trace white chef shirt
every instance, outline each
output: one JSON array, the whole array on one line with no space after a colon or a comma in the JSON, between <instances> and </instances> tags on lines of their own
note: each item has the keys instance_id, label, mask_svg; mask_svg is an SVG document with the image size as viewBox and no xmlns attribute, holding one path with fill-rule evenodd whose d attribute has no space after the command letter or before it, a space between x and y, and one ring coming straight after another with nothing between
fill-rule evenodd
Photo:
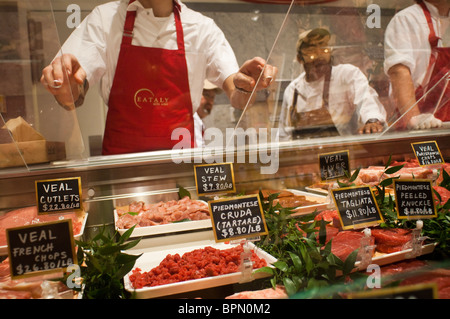
<instances>
[{"instance_id":1,"label":"white chef shirt","mask_svg":"<svg viewBox=\"0 0 450 319\"><path fill-rule=\"evenodd\" d=\"M424 79L428 66L431 53L431 49L428 38L430 32L424 12L419 4L414 4L397 13L391 20L388 25L385 32L385 54L384 69L386 73L393 66L397 64L402 64L406 66L410 69L413 81L416 88L420 85L426 84L430 79ZM437 43L439 47L450 47L450 16L440 16L437 8L429 3L424 2L430 12L434 29L437 36L442 39Z\"/></svg>"},{"instance_id":2,"label":"white chef shirt","mask_svg":"<svg viewBox=\"0 0 450 319\"><path fill-rule=\"evenodd\" d=\"M106 3L98 6L90 13L74 31L62 46L62 53L71 53L75 55L86 72L89 83L93 85L100 82L101 94L107 105L119 54L126 14L126 10L138 10L134 28L133 45L172 49L177 49L175 22L173 12L169 17L159 18L154 16L152 9L145 9L138 0L128 6L129 0L121 0ZM239 67L233 51L223 33L212 19L190 9L177 0L181 7L181 18L183 29L190 90L194 113L200 104L205 77L220 88L226 78L238 71Z\"/></svg>"},{"instance_id":3,"label":"white chef shirt","mask_svg":"<svg viewBox=\"0 0 450 319\"><path fill-rule=\"evenodd\" d=\"M341 135L349 135L357 133L358 128L365 124L367 120L374 118L382 122L386 122L386 112L384 107L378 99L376 91L370 86L366 77L356 66L349 64L340 64L332 67L329 92L329 112L338 131ZM290 138L292 127L289 127L289 118L292 106L295 89L300 93L298 97L296 106L297 112L304 112L316 110L322 108L323 98L324 77L316 81L306 82L306 74L304 71L300 76L293 80L287 87L284 92L279 124L280 132L280 138L285 140ZM342 117L351 118L354 114L356 121L348 125L343 125L339 124Z\"/></svg>"}]
</instances>

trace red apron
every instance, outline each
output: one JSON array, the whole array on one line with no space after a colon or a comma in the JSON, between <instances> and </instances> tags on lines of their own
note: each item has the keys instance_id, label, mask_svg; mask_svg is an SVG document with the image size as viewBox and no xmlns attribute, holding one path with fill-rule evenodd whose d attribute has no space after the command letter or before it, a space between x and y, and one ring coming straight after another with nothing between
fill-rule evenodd
<instances>
[{"instance_id":1,"label":"red apron","mask_svg":"<svg viewBox=\"0 0 450 319\"><path fill-rule=\"evenodd\" d=\"M450 47L437 47L439 38L436 35L433 26L430 12L423 1L419 2L425 15L430 31L429 38L429 42L432 50L428 67L426 78L431 74L429 82L424 86L419 86L416 90L416 98L417 100L425 94L428 90L430 91L423 100L419 103L419 107L422 113L434 113L435 116L443 121L450 121L450 85L448 80L450 67Z\"/></svg>"},{"instance_id":2,"label":"red apron","mask_svg":"<svg viewBox=\"0 0 450 319\"><path fill-rule=\"evenodd\" d=\"M172 131L177 128L185 128L191 134L183 139L184 147L194 147L194 124L185 53L183 31L180 16L180 5L173 0L178 50L172 50L131 45L136 11L127 11L122 40L117 66L109 99L103 146L103 154L106 155L170 149L184 138L176 136L176 140L171 139Z\"/></svg>"}]
</instances>

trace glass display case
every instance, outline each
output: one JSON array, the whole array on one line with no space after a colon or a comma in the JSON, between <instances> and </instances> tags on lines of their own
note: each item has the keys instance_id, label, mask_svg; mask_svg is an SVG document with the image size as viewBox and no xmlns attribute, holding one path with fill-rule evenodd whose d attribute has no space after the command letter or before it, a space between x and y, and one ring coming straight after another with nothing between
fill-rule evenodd
<instances>
[{"instance_id":1,"label":"glass display case","mask_svg":"<svg viewBox=\"0 0 450 319\"><path fill-rule=\"evenodd\" d=\"M411 143L436 141L444 161L450 159L450 122L444 119L436 124L430 124L429 117L417 117L414 126L408 124L418 105L429 96L436 96L435 109L426 112L436 114L448 105L448 72L440 74L436 84L426 88L422 99L400 106L392 94L392 83L385 66L385 38L388 24L399 11L413 5L415 1L362 1L352 0L316 1L183 1L183 5L212 19L222 32L233 51L239 66L254 57L261 57L278 70L270 85L262 89L246 91L247 101L241 109L232 107L228 95L222 90L216 95L213 109L204 120L203 147L174 147L127 153L102 155L102 144L109 110L106 83L112 78L101 80L89 70L90 83L82 105L76 107L78 98L74 93L66 108L51 95L61 84L57 78L53 88L41 78L43 69L61 54L70 53L70 46L64 44L74 30L79 32L81 21L98 5L105 5L108 1L91 1L39 0L35 1L1 0L0 5L0 84L0 216L10 211L36 205L35 181L80 176L84 208L89 214L82 238L93 238L105 224L112 233L116 228L115 209L135 201L156 202L178 199L180 187L188 190L194 199L211 200L197 194L194 166L207 163L233 163L237 194L266 190L291 190L329 196L328 190L312 186L322 184L319 155L343 151L349 154L349 171L384 165L390 160L400 162L417 160ZM206 79L219 84L219 76L204 65L207 53L202 52L187 62L193 112L201 103L201 87L194 94L191 89ZM212 235L209 225L198 229L186 229L167 234L148 234L136 249L146 251L165 245L170 240L181 243L185 236L201 239ZM314 59L321 54L327 55L329 61L317 67L319 81L305 80L308 58ZM307 34L318 29L327 31L325 44L313 44ZM369 133L357 131L364 126L378 121L380 125L379 130ZM449 48L448 29L442 37L440 46ZM70 72L64 67L62 83L69 81ZM72 89L86 89L85 83L77 83ZM265 79L263 68L255 83ZM330 201L322 208L332 209L334 204ZM323 81L323 74L331 77Z\"/></svg>"}]
</instances>

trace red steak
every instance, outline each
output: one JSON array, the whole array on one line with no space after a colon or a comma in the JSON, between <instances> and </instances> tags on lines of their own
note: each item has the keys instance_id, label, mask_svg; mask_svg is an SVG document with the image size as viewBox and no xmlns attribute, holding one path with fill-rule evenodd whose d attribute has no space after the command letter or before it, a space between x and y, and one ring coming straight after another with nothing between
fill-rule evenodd
<instances>
[{"instance_id":1,"label":"red steak","mask_svg":"<svg viewBox=\"0 0 450 319\"><path fill-rule=\"evenodd\" d=\"M332 253L342 260L344 261L354 250L360 248L361 244L361 239L365 236L364 233L357 231L353 231L342 231L337 234L332 240L332 247L331 249ZM375 238L371 237L370 245L374 245L374 239Z\"/></svg>"},{"instance_id":2,"label":"red steak","mask_svg":"<svg viewBox=\"0 0 450 319\"><path fill-rule=\"evenodd\" d=\"M375 243L379 252L386 253L391 253L403 250L404 245L408 243L411 240L412 236L411 230L405 229L396 228L390 229L382 229L376 228L371 230L372 235L375 239Z\"/></svg>"}]
</instances>

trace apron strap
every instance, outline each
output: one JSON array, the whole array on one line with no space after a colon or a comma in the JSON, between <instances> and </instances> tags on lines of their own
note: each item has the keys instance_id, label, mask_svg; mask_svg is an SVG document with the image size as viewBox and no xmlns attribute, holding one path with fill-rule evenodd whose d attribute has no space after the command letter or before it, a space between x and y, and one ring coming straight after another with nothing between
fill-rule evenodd
<instances>
[{"instance_id":1,"label":"apron strap","mask_svg":"<svg viewBox=\"0 0 450 319\"><path fill-rule=\"evenodd\" d=\"M430 57L426 73L422 85L427 84L428 84L434 65L436 61L436 57L435 52L434 52L437 47L439 39L436 35L433 25L431 15L427 7L423 1L419 1L418 3L421 7L425 16L430 31L428 39L431 49Z\"/></svg>"},{"instance_id":2,"label":"apron strap","mask_svg":"<svg viewBox=\"0 0 450 319\"><path fill-rule=\"evenodd\" d=\"M323 103L323 107L328 110L329 106L329 90L330 86L331 72L332 68L330 66L330 70L326 73L324 80L323 96L322 99Z\"/></svg>"},{"instance_id":3,"label":"apron strap","mask_svg":"<svg viewBox=\"0 0 450 319\"><path fill-rule=\"evenodd\" d=\"M174 13L176 29L177 34L177 38L178 50L182 51L183 53L185 52L184 41L184 35L181 20L180 14L181 12L181 7L177 1L173 0Z\"/></svg>"},{"instance_id":4,"label":"apron strap","mask_svg":"<svg viewBox=\"0 0 450 319\"><path fill-rule=\"evenodd\" d=\"M427 21L428 26L430 31L429 37L428 37L430 45L432 48L432 49L437 47L439 39L440 39L436 34L433 25L431 15L428 9L423 1L420 1L418 4L421 6Z\"/></svg>"}]
</instances>

